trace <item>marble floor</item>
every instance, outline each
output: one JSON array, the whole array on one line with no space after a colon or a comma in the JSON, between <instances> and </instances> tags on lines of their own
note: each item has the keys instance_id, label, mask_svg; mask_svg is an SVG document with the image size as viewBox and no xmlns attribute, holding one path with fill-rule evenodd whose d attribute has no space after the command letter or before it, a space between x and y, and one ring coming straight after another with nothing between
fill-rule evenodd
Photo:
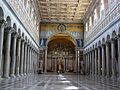
<instances>
[{"instance_id":1,"label":"marble floor","mask_svg":"<svg viewBox=\"0 0 120 90\"><path fill-rule=\"evenodd\" d=\"M40 74L38 75L32 75L16 78L4 79L0 79L0 90L120 90L120 81L116 79L111 79L92 76L87 76L71 74Z\"/></svg>"}]
</instances>

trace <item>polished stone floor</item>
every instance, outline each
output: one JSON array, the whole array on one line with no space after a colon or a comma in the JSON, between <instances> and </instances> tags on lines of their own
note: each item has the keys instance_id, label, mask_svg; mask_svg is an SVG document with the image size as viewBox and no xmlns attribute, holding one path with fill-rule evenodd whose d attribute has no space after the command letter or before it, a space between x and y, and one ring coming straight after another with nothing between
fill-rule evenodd
<instances>
[{"instance_id":1,"label":"polished stone floor","mask_svg":"<svg viewBox=\"0 0 120 90\"><path fill-rule=\"evenodd\" d=\"M1 79L0 82L0 90L120 90L120 81L116 79L111 79L92 76L87 76L71 74L49 74L51 73L47 74L31 75L27 76L7 79Z\"/></svg>"}]
</instances>

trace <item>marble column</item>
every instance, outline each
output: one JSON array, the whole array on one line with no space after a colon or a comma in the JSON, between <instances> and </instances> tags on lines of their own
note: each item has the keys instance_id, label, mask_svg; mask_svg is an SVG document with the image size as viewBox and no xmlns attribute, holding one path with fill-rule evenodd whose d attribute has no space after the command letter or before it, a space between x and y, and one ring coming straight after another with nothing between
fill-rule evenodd
<instances>
[{"instance_id":1,"label":"marble column","mask_svg":"<svg viewBox=\"0 0 120 90\"><path fill-rule=\"evenodd\" d=\"M111 41L111 53L112 65L112 78L115 78L116 76L115 61L115 40L113 38Z\"/></svg>"},{"instance_id":2,"label":"marble column","mask_svg":"<svg viewBox=\"0 0 120 90\"><path fill-rule=\"evenodd\" d=\"M57 70L57 58L55 58L55 73Z\"/></svg>"},{"instance_id":3,"label":"marble column","mask_svg":"<svg viewBox=\"0 0 120 90\"><path fill-rule=\"evenodd\" d=\"M74 67L74 71L76 74L77 70L77 62L78 58L77 49L75 52L75 58Z\"/></svg>"},{"instance_id":4,"label":"marble column","mask_svg":"<svg viewBox=\"0 0 120 90\"><path fill-rule=\"evenodd\" d=\"M90 74L90 52L88 52L88 74Z\"/></svg>"},{"instance_id":5,"label":"marble column","mask_svg":"<svg viewBox=\"0 0 120 90\"><path fill-rule=\"evenodd\" d=\"M35 56L35 52L33 48L33 53L32 64L32 73L34 73L35 69L35 65L34 67L35 63L35 59L36 61Z\"/></svg>"},{"instance_id":6,"label":"marble column","mask_svg":"<svg viewBox=\"0 0 120 90\"><path fill-rule=\"evenodd\" d=\"M94 50L92 50L92 73L94 76L95 72L95 59Z\"/></svg>"},{"instance_id":7,"label":"marble column","mask_svg":"<svg viewBox=\"0 0 120 90\"><path fill-rule=\"evenodd\" d=\"M45 49L45 63L44 61L45 64L44 73L47 73L47 49Z\"/></svg>"},{"instance_id":8,"label":"marble column","mask_svg":"<svg viewBox=\"0 0 120 90\"><path fill-rule=\"evenodd\" d=\"M32 68L31 66L32 70L32 75L34 73L33 62L34 59L35 61L34 54L34 49L32 49L32 59L31 64Z\"/></svg>"},{"instance_id":9,"label":"marble column","mask_svg":"<svg viewBox=\"0 0 120 90\"><path fill-rule=\"evenodd\" d=\"M32 65L33 53L33 49L31 45L31 54L30 65L30 72L32 75Z\"/></svg>"},{"instance_id":10,"label":"marble column","mask_svg":"<svg viewBox=\"0 0 120 90\"><path fill-rule=\"evenodd\" d=\"M22 40L21 45L22 45L21 50L21 54L20 67L20 75L23 76L23 67L24 55L24 39L22 37Z\"/></svg>"},{"instance_id":11,"label":"marble column","mask_svg":"<svg viewBox=\"0 0 120 90\"><path fill-rule=\"evenodd\" d=\"M27 64L26 70L26 74L30 73L29 72L29 58L30 50L30 46L28 44L27 51L27 57L26 66Z\"/></svg>"},{"instance_id":12,"label":"marble column","mask_svg":"<svg viewBox=\"0 0 120 90\"><path fill-rule=\"evenodd\" d=\"M36 56L35 65L35 73L37 73L39 63L38 65L38 54L36 50L35 52L35 58Z\"/></svg>"},{"instance_id":13,"label":"marble column","mask_svg":"<svg viewBox=\"0 0 120 90\"><path fill-rule=\"evenodd\" d=\"M87 56L87 52L85 55L85 73L87 74L88 73L87 71L88 67L87 69L88 65L87 67L87 61L88 57Z\"/></svg>"},{"instance_id":14,"label":"marble column","mask_svg":"<svg viewBox=\"0 0 120 90\"><path fill-rule=\"evenodd\" d=\"M36 58L35 49L33 52L34 59L33 57L33 71L35 74L36 68Z\"/></svg>"},{"instance_id":15,"label":"marble column","mask_svg":"<svg viewBox=\"0 0 120 90\"><path fill-rule=\"evenodd\" d=\"M107 41L106 46L106 74L108 78L110 75L110 52L109 43Z\"/></svg>"},{"instance_id":16,"label":"marble column","mask_svg":"<svg viewBox=\"0 0 120 90\"><path fill-rule=\"evenodd\" d=\"M78 53L77 64L77 72L80 72L80 62L79 64L80 60L80 51L78 49Z\"/></svg>"},{"instance_id":17,"label":"marble column","mask_svg":"<svg viewBox=\"0 0 120 90\"><path fill-rule=\"evenodd\" d=\"M30 69L31 75L33 72L33 62L32 64L33 58L33 48L31 46L31 54L30 65Z\"/></svg>"},{"instance_id":18,"label":"marble column","mask_svg":"<svg viewBox=\"0 0 120 90\"><path fill-rule=\"evenodd\" d=\"M4 20L0 20L0 78L2 74L2 69L1 71L2 67L1 68L2 61L2 57L3 49L3 45L4 33L4 29L6 24Z\"/></svg>"},{"instance_id":19,"label":"marble column","mask_svg":"<svg viewBox=\"0 0 120 90\"><path fill-rule=\"evenodd\" d=\"M35 53L33 49L33 57L34 57L32 61L33 67L32 68L33 74L35 70L35 65L34 67L35 63L35 59L36 61L35 57Z\"/></svg>"},{"instance_id":20,"label":"marble column","mask_svg":"<svg viewBox=\"0 0 120 90\"><path fill-rule=\"evenodd\" d=\"M23 74L26 75L26 66L27 54L27 48L28 44L27 46L27 41L25 41L24 46L25 50L24 51L24 55L23 68Z\"/></svg>"},{"instance_id":21,"label":"marble column","mask_svg":"<svg viewBox=\"0 0 120 90\"><path fill-rule=\"evenodd\" d=\"M14 32L12 35L12 40L14 41L10 42L13 44L11 44L12 46L11 50L12 50L11 60L10 65L10 77L13 77L14 79L15 75L15 71L16 57L16 44L17 36L17 32Z\"/></svg>"},{"instance_id":22,"label":"marble column","mask_svg":"<svg viewBox=\"0 0 120 90\"><path fill-rule=\"evenodd\" d=\"M95 75L99 74L98 73L98 66L97 68L98 64L98 58L97 53L97 49L95 49Z\"/></svg>"},{"instance_id":23,"label":"marble column","mask_svg":"<svg viewBox=\"0 0 120 90\"><path fill-rule=\"evenodd\" d=\"M36 59L35 54L35 50L33 50L33 57L34 57L32 61L33 67L32 68L34 74L35 72L35 65Z\"/></svg>"},{"instance_id":24,"label":"marble column","mask_svg":"<svg viewBox=\"0 0 120 90\"><path fill-rule=\"evenodd\" d=\"M87 74L88 74L89 65L88 67L89 60L89 55L87 51L86 59L87 57L86 62L86 66L87 70L86 68Z\"/></svg>"},{"instance_id":25,"label":"marble column","mask_svg":"<svg viewBox=\"0 0 120 90\"><path fill-rule=\"evenodd\" d=\"M30 45L29 56L29 71L28 71L30 75L31 73L31 47Z\"/></svg>"},{"instance_id":26,"label":"marble column","mask_svg":"<svg viewBox=\"0 0 120 90\"><path fill-rule=\"evenodd\" d=\"M105 74L105 47L106 46L102 45L102 75L104 78Z\"/></svg>"},{"instance_id":27,"label":"marble column","mask_svg":"<svg viewBox=\"0 0 120 90\"><path fill-rule=\"evenodd\" d=\"M20 75L20 72L19 74L20 70L20 60L21 56L20 58L21 46L21 39L20 35L17 39L17 52L16 65L15 72L17 77L21 76Z\"/></svg>"},{"instance_id":28,"label":"marble column","mask_svg":"<svg viewBox=\"0 0 120 90\"><path fill-rule=\"evenodd\" d=\"M119 67L118 72L119 70L118 75L118 79L120 79L120 36L119 34L117 39L118 43L118 65Z\"/></svg>"},{"instance_id":29,"label":"marble column","mask_svg":"<svg viewBox=\"0 0 120 90\"><path fill-rule=\"evenodd\" d=\"M5 41L6 39L5 48L5 56L3 68L3 78L9 78L10 64L10 52L11 38L11 34L13 30L13 28L9 27L8 26L5 30L6 34Z\"/></svg>"},{"instance_id":30,"label":"marble column","mask_svg":"<svg viewBox=\"0 0 120 90\"><path fill-rule=\"evenodd\" d=\"M100 47L98 47L98 74L100 77L101 73L101 58Z\"/></svg>"},{"instance_id":31,"label":"marble column","mask_svg":"<svg viewBox=\"0 0 120 90\"><path fill-rule=\"evenodd\" d=\"M90 50L90 74L92 74L92 52Z\"/></svg>"}]
</instances>

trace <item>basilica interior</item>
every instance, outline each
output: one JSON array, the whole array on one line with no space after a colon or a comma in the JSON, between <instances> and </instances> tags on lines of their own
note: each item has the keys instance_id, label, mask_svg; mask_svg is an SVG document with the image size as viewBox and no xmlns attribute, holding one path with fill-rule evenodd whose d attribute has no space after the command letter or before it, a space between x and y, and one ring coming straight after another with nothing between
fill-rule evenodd
<instances>
[{"instance_id":1,"label":"basilica interior","mask_svg":"<svg viewBox=\"0 0 120 90\"><path fill-rule=\"evenodd\" d=\"M120 90L120 0L0 0L0 90Z\"/></svg>"}]
</instances>

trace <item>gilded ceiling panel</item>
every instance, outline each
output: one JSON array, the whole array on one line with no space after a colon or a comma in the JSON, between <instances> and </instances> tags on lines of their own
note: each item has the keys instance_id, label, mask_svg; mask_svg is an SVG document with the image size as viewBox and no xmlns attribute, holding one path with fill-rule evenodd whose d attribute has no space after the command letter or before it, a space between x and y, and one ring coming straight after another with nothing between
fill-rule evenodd
<instances>
[{"instance_id":1,"label":"gilded ceiling panel","mask_svg":"<svg viewBox=\"0 0 120 90\"><path fill-rule=\"evenodd\" d=\"M82 21L85 13L87 10L92 0L37 0L38 4L38 6L40 13L42 21L43 22L77 22L77 23ZM47 18L45 15L43 14L47 14Z\"/></svg>"}]
</instances>

